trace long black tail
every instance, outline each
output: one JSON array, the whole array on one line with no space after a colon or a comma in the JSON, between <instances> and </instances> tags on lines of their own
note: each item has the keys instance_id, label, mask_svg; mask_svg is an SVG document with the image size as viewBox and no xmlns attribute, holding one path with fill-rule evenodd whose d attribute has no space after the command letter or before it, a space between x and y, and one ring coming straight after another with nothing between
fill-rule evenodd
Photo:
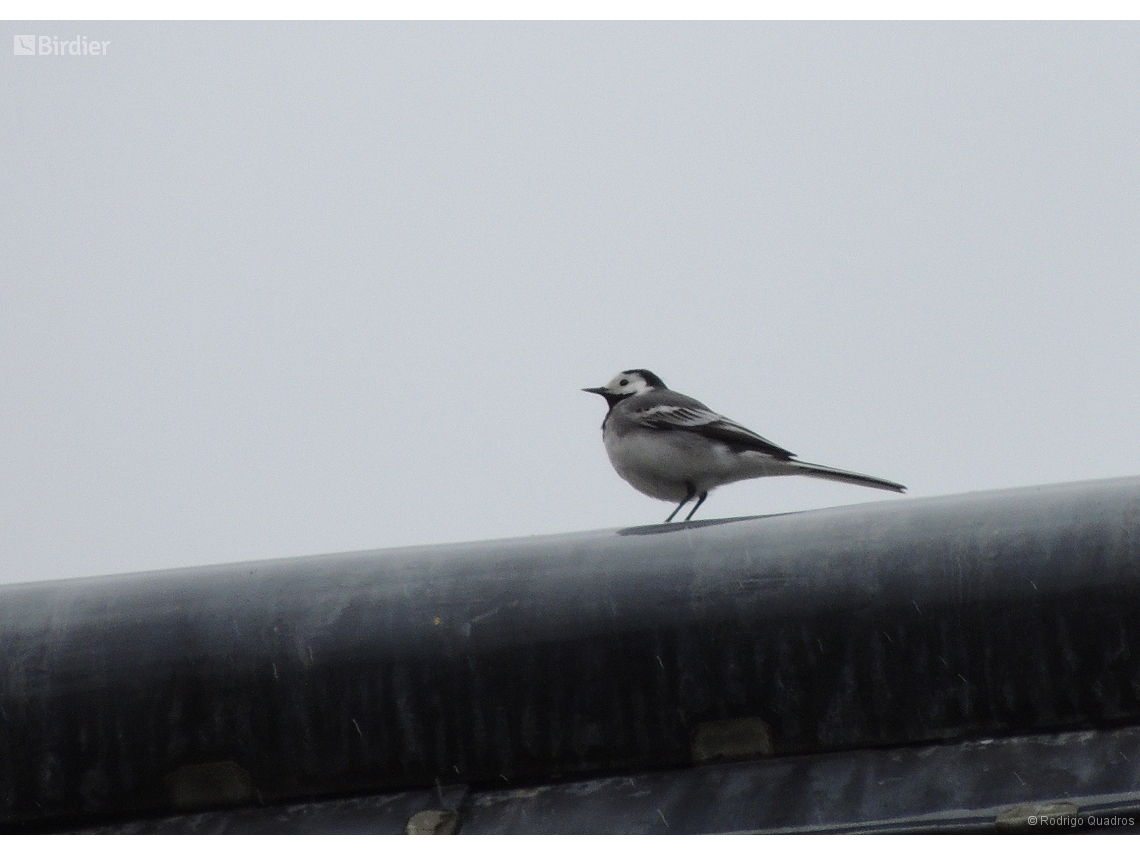
<instances>
[{"instance_id":1,"label":"long black tail","mask_svg":"<svg viewBox=\"0 0 1140 855\"><path fill-rule=\"evenodd\" d=\"M813 477L902 493L906 491L906 487L895 482L861 474L801 461L789 461L796 471L794 474L800 474Z\"/></svg>"}]
</instances>

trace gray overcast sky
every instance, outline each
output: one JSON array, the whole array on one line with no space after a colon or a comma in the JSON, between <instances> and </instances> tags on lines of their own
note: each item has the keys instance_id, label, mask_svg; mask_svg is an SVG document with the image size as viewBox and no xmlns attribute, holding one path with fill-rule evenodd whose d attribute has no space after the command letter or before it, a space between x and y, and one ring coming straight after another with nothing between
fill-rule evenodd
<instances>
[{"instance_id":1,"label":"gray overcast sky","mask_svg":"<svg viewBox=\"0 0 1140 855\"><path fill-rule=\"evenodd\" d=\"M9 32L111 41L106 57L3 56L0 129L0 582L656 523L671 507L638 494L611 471L599 437L605 403L578 390L640 366L808 460L905 482L907 497L799 478L752 481L715 492L700 516L732 516L1140 473L1140 26L1129 24L102 24L23 24Z\"/></svg>"}]
</instances>

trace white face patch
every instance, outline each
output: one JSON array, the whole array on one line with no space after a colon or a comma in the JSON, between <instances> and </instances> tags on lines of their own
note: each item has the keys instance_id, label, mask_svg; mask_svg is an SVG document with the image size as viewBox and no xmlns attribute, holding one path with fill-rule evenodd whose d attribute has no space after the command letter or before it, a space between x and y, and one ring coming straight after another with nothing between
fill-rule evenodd
<instances>
[{"instance_id":1,"label":"white face patch","mask_svg":"<svg viewBox=\"0 0 1140 855\"><path fill-rule=\"evenodd\" d=\"M650 386L640 375L628 372L618 373L607 385L606 390L614 394L625 396L636 394L649 390Z\"/></svg>"}]
</instances>

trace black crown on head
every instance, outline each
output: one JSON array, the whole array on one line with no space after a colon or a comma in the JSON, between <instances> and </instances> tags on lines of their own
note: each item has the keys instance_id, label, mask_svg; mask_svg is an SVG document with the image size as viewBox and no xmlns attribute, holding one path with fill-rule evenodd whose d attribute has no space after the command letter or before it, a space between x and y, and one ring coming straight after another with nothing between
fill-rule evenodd
<instances>
[{"instance_id":1,"label":"black crown on head","mask_svg":"<svg viewBox=\"0 0 1140 855\"><path fill-rule=\"evenodd\" d=\"M660 377L651 371L644 369L632 369L623 373L639 375L651 388L666 389L667 387Z\"/></svg>"}]
</instances>

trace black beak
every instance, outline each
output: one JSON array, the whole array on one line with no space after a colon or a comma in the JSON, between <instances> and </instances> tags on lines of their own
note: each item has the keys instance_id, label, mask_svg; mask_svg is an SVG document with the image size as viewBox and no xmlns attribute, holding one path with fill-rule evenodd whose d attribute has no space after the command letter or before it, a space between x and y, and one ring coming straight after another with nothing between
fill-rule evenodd
<instances>
[{"instance_id":1,"label":"black beak","mask_svg":"<svg viewBox=\"0 0 1140 855\"><path fill-rule=\"evenodd\" d=\"M605 387L593 387L591 388L584 388L581 390L587 392L604 396L608 393Z\"/></svg>"}]
</instances>

